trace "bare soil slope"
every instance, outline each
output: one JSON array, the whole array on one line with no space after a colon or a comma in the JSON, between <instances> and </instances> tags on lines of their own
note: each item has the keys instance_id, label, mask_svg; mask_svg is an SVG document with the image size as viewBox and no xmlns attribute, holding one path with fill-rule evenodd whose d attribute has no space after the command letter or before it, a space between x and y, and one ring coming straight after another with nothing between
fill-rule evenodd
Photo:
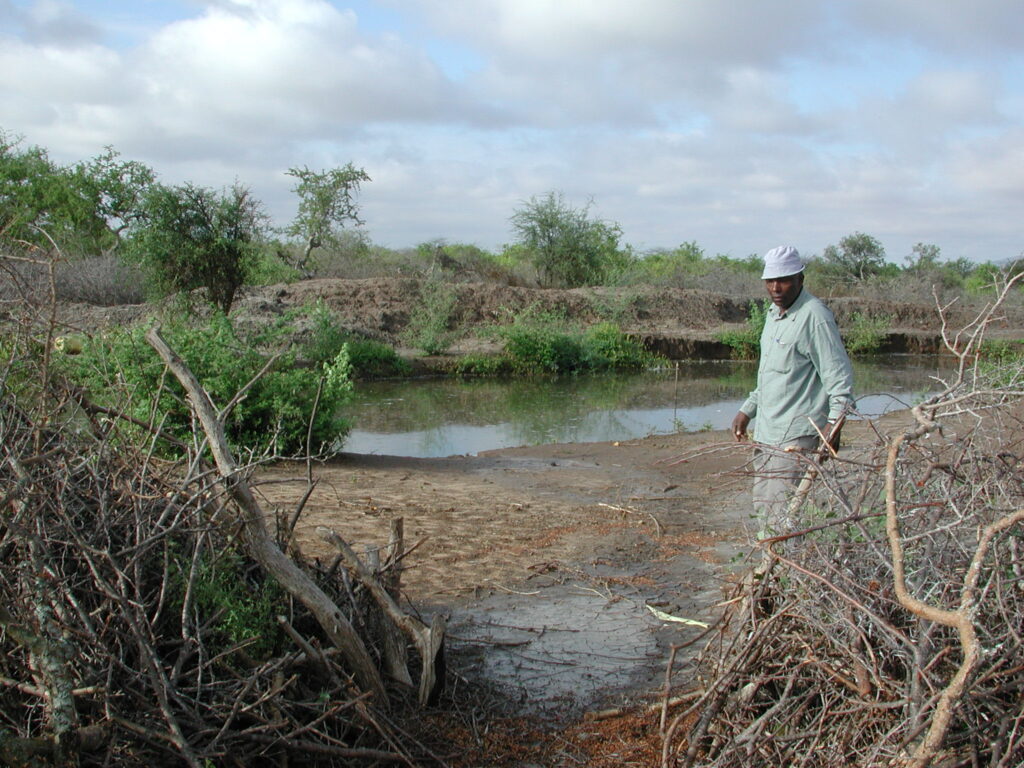
<instances>
[{"instance_id":1,"label":"bare soil slope","mask_svg":"<svg viewBox=\"0 0 1024 768\"><path fill-rule=\"evenodd\" d=\"M457 298L450 325L465 337L487 326L507 322L527 310L555 312L585 325L606 320L617 322L623 330L636 335L706 339L719 330L744 323L751 297L735 297L698 290L636 286L623 288L540 289L484 283L452 283ZM413 311L424 299L424 280L398 277L357 279L320 279L244 289L234 307L241 324L261 325L291 310L323 301L349 330L392 343L397 342ZM825 298L842 328L855 313L888 318L894 332L936 334L941 329L940 318L934 306L845 297ZM153 313L152 305L105 307L71 303L60 308L60 321L89 332L133 322ZM1024 310L1014 308L991 330L997 335L1017 336L1024 327ZM972 308L955 305L948 311L951 326L958 329L974 318Z\"/></svg>"}]
</instances>

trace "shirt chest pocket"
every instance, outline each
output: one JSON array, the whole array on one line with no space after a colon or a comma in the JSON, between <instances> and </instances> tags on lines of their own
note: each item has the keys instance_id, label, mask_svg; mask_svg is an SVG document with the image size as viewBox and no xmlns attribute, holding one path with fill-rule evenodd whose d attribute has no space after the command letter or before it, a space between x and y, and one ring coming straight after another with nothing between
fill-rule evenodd
<instances>
[{"instance_id":1,"label":"shirt chest pocket","mask_svg":"<svg viewBox=\"0 0 1024 768\"><path fill-rule=\"evenodd\" d=\"M807 361L799 349L799 346L789 333L782 332L772 335L768 340L768 349L765 355L765 366L768 371L775 373L789 373L801 367Z\"/></svg>"}]
</instances>

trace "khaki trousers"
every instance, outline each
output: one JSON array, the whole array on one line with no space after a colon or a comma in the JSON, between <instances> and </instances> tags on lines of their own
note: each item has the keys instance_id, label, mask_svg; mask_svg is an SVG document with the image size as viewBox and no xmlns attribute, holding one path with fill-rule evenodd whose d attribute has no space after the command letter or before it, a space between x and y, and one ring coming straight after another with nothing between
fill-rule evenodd
<instances>
[{"instance_id":1,"label":"khaki trousers","mask_svg":"<svg viewBox=\"0 0 1024 768\"><path fill-rule=\"evenodd\" d=\"M764 446L757 449L753 465L755 476L753 484L753 506L760 527L759 538L783 534L793 530L793 522L787 513L788 503L793 492L806 472L808 465L802 454L813 452L821 442L817 434L800 437L776 446Z\"/></svg>"}]
</instances>

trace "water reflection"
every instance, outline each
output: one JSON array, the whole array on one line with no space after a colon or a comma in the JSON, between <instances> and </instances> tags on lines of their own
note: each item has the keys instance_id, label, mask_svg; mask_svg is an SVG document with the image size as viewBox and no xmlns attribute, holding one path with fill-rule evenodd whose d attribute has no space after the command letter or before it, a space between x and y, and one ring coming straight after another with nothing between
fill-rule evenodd
<instances>
[{"instance_id":1,"label":"water reflection","mask_svg":"<svg viewBox=\"0 0 1024 768\"><path fill-rule=\"evenodd\" d=\"M680 363L679 368L639 374L609 374L545 380L513 381L440 379L361 383L345 413L353 427L344 445L344 451L424 457L470 454L497 448L551 443L623 440L680 430L726 429L755 380L754 363L716 361ZM943 368L938 358L918 356L891 356L854 363L858 410L868 417L911 405L927 392L936 390Z\"/></svg>"}]
</instances>

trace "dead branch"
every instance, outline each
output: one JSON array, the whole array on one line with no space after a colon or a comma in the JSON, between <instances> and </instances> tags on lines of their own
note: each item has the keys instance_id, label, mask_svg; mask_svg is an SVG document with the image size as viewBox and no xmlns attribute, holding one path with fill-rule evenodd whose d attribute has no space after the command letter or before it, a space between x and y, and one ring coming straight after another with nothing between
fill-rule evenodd
<instances>
[{"instance_id":1,"label":"dead branch","mask_svg":"<svg viewBox=\"0 0 1024 768\"><path fill-rule=\"evenodd\" d=\"M205 432L216 464L229 492L240 507L244 534L250 553L294 597L305 605L317 618L321 626L344 655L357 679L364 689L373 692L381 702L387 701L382 680L362 640L336 604L280 550L266 527L266 515L257 502L247 481L240 475L224 434L224 425L205 391L185 364L166 343L155 326L145 333L148 340L185 389Z\"/></svg>"},{"instance_id":2,"label":"dead branch","mask_svg":"<svg viewBox=\"0 0 1024 768\"><path fill-rule=\"evenodd\" d=\"M316 532L337 549L345 562L362 584L369 591L388 618L409 637L419 652L422 664L419 688L419 701L423 706L435 700L444 681L444 664L443 645L445 629L445 618L439 614L435 614L429 627L417 618L405 613L385 588L345 541L333 531L320 526Z\"/></svg>"},{"instance_id":3,"label":"dead branch","mask_svg":"<svg viewBox=\"0 0 1024 768\"><path fill-rule=\"evenodd\" d=\"M1004 766L1024 764L1024 717L1019 693L1024 687L1024 547L1019 546L1024 518L1024 413L1019 369L987 371L983 363L983 342L1013 281L1009 281L965 329L954 333L945 325L945 307L939 307L947 349L957 357L954 372L938 394L913 408L914 427L888 436L884 420L873 424L865 443L822 462L810 462L793 531L762 542L774 555L726 601L726 613L697 659L696 685L703 695L663 731L663 768L698 765L708 768L793 765Z\"/></svg>"}]
</instances>

